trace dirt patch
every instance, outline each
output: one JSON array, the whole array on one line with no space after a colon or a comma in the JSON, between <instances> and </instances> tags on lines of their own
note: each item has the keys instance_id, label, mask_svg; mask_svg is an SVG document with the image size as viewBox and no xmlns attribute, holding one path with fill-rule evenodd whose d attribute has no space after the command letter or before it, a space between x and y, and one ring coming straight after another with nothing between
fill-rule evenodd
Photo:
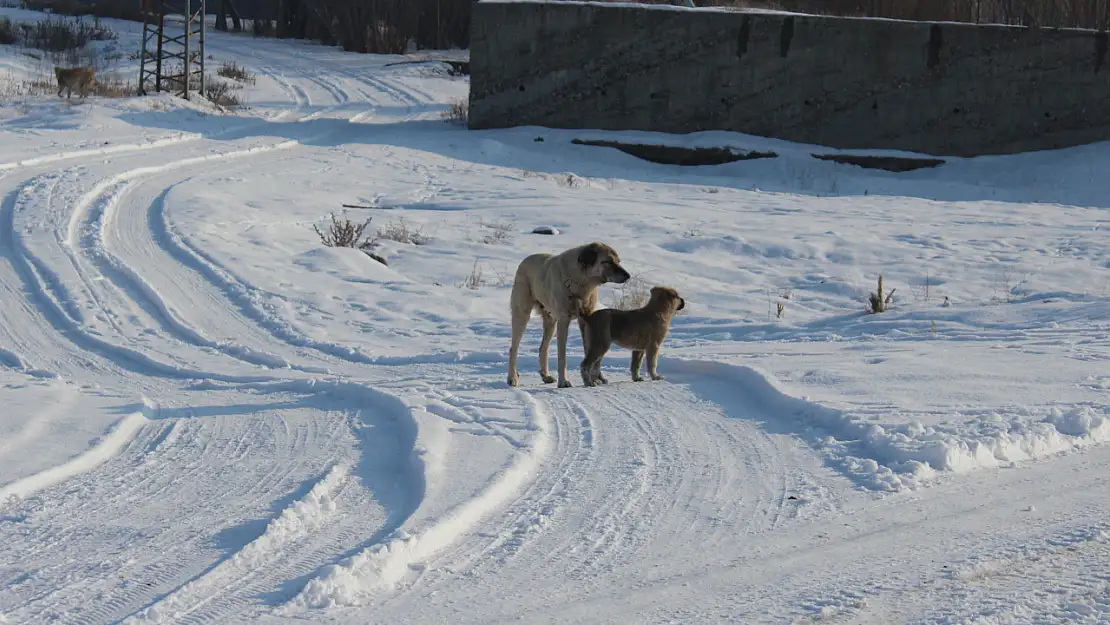
<instances>
[{"instance_id":1,"label":"dirt patch","mask_svg":"<svg viewBox=\"0 0 1110 625\"><path fill-rule=\"evenodd\" d=\"M641 159L658 164L688 166L716 165L739 161L777 157L777 153L739 150L731 148L692 148L658 145L622 143L614 141L573 139L573 144L614 148Z\"/></svg>"},{"instance_id":2,"label":"dirt patch","mask_svg":"<svg viewBox=\"0 0 1110 625\"><path fill-rule=\"evenodd\" d=\"M936 167L946 162L940 159L904 157L870 156L837 154L811 154L814 158L871 169L879 169L894 172L905 172L919 169Z\"/></svg>"}]
</instances>

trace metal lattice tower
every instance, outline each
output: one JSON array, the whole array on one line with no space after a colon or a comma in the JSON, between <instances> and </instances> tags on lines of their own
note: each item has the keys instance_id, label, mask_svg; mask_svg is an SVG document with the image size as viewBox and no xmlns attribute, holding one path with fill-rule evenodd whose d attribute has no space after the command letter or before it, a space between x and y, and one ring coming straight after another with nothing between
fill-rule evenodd
<instances>
[{"instance_id":1,"label":"metal lattice tower","mask_svg":"<svg viewBox=\"0 0 1110 625\"><path fill-rule=\"evenodd\" d=\"M206 0L140 0L144 21L140 67L139 89L141 93L168 91L187 100L191 90L205 95L205 28Z\"/></svg>"}]
</instances>

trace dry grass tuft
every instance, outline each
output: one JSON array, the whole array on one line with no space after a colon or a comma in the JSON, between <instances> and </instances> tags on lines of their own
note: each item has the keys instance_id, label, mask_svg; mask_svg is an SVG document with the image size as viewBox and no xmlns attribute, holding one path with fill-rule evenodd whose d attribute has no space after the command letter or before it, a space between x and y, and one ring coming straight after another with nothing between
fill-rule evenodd
<instances>
[{"instance_id":1,"label":"dry grass tuft","mask_svg":"<svg viewBox=\"0 0 1110 625\"><path fill-rule=\"evenodd\" d=\"M235 61L222 63L217 70L217 74L222 77L231 79L246 84L256 84L256 76L245 68L239 65Z\"/></svg>"},{"instance_id":2,"label":"dry grass tuft","mask_svg":"<svg viewBox=\"0 0 1110 625\"><path fill-rule=\"evenodd\" d=\"M631 310L640 308L646 305L650 299L650 284L637 276L634 276L623 284L613 286L616 298L611 303L610 307L621 310Z\"/></svg>"},{"instance_id":3,"label":"dry grass tuft","mask_svg":"<svg viewBox=\"0 0 1110 625\"><path fill-rule=\"evenodd\" d=\"M331 217L331 222L326 231L322 231L316 223L312 227L325 245L329 247L362 247L367 244L362 241L363 235L371 220L367 220L361 224L355 223L348 219L338 220L333 213Z\"/></svg>"},{"instance_id":4,"label":"dry grass tuft","mask_svg":"<svg viewBox=\"0 0 1110 625\"><path fill-rule=\"evenodd\" d=\"M468 101L459 99L461 100L455 100L449 105L448 109L441 114L444 120L450 123L461 125L466 125L468 121Z\"/></svg>"},{"instance_id":5,"label":"dry grass tuft","mask_svg":"<svg viewBox=\"0 0 1110 625\"><path fill-rule=\"evenodd\" d=\"M413 228L402 217L390 222L378 230L376 237L379 239L384 239L406 244L419 245L424 245L432 241L432 237L424 233L422 227Z\"/></svg>"}]
</instances>

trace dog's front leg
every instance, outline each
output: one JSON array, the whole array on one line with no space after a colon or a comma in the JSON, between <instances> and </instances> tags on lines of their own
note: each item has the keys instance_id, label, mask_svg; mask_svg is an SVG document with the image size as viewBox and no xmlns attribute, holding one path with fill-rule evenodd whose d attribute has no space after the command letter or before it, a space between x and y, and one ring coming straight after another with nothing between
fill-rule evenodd
<instances>
[{"instance_id":1,"label":"dog's front leg","mask_svg":"<svg viewBox=\"0 0 1110 625\"><path fill-rule=\"evenodd\" d=\"M660 349L660 345L650 345L646 351L646 356L648 373L652 380L660 381L665 378L657 372L658 360Z\"/></svg>"},{"instance_id":2,"label":"dog's front leg","mask_svg":"<svg viewBox=\"0 0 1110 625\"><path fill-rule=\"evenodd\" d=\"M558 388L565 388L573 386L567 376L566 350L571 319L569 316L561 316L557 322L557 345L558 367Z\"/></svg>"}]
</instances>

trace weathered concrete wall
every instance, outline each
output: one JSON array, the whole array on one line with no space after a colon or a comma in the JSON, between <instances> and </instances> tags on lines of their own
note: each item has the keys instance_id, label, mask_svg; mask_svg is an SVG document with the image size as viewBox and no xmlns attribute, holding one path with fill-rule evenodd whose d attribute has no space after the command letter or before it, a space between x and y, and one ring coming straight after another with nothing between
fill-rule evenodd
<instances>
[{"instance_id":1,"label":"weathered concrete wall","mask_svg":"<svg viewBox=\"0 0 1110 625\"><path fill-rule=\"evenodd\" d=\"M633 129L681 133L703 130L730 130L840 148L900 149L940 155L963 156L1054 148L1110 139L1110 75L1106 34L1079 30L1039 30L1013 27L677 9L663 7L574 3L480 2L473 8L469 124L472 129L533 125L563 128Z\"/></svg>"}]
</instances>

